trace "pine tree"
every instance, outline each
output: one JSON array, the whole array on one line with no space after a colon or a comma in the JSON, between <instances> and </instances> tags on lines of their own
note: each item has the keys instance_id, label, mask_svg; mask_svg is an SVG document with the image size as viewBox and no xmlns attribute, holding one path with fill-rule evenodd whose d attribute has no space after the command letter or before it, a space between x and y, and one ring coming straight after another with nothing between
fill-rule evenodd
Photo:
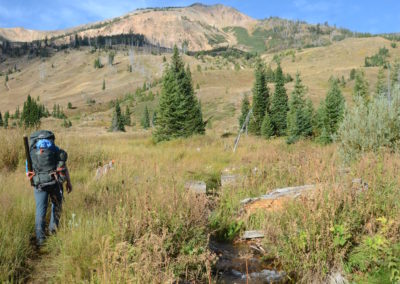
<instances>
[{"instance_id":1,"label":"pine tree","mask_svg":"<svg viewBox=\"0 0 400 284\"><path fill-rule=\"evenodd\" d=\"M369 98L367 97L369 96L368 91L368 83L365 78L365 74L362 70L358 70L360 71L356 72L355 79L355 83L353 91L353 95L354 97L359 96L363 98L365 102L368 102Z\"/></svg>"},{"instance_id":2,"label":"pine tree","mask_svg":"<svg viewBox=\"0 0 400 284\"><path fill-rule=\"evenodd\" d=\"M26 128L33 127L34 127L40 124L40 120L44 115L43 110L42 112L42 107L38 105L36 101L35 101L29 94L25 103L24 101L24 104L21 116L21 121L24 125Z\"/></svg>"},{"instance_id":3,"label":"pine tree","mask_svg":"<svg viewBox=\"0 0 400 284\"><path fill-rule=\"evenodd\" d=\"M4 128L8 128L8 124L10 115L9 116L9 111L6 111L4 115Z\"/></svg>"},{"instance_id":4,"label":"pine tree","mask_svg":"<svg viewBox=\"0 0 400 284\"><path fill-rule=\"evenodd\" d=\"M272 69L270 65L267 66L269 67L267 67L265 75L266 75L266 82L269 83L274 83L275 79L275 75L273 70Z\"/></svg>"},{"instance_id":5,"label":"pine tree","mask_svg":"<svg viewBox=\"0 0 400 284\"><path fill-rule=\"evenodd\" d=\"M307 98L306 100L305 113L304 125L303 132L303 136L305 137L309 137L313 136L313 125L314 109L313 104L310 98Z\"/></svg>"},{"instance_id":6,"label":"pine tree","mask_svg":"<svg viewBox=\"0 0 400 284\"><path fill-rule=\"evenodd\" d=\"M2 127L4 123L3 120L1 112L0 113L0 127Z\"/></svg>"},{"instance_id":7,"label":"pine tree","mask_svg":"<svg viewBox=\"0 0 400 284\"><path fill-rule=\"evenodd\" d=\"M121 113L120 105L119 104L118 100L117 100L115 105L115 109L113 115L111 128L110 130L114 132L119 131L125 131L124 123L124 119Z\"/></svg>"},{"instance_id":8,"label":"pine tree","mask_svg":"<svg viewBox=\"0 0 400 284\"><path fill-rule=\"evenodd\" d=\"M126 106L125 114L124 119L124 124L128 126L132 125L131 124L131 112L129 108L129 106Z\"/></svg>"},{"instance_id":9,"label":"pine tree","mask_svg":"<svg viewBox=\"0 0 400 284\"><path fill-rule=\"evenodd\" d=\"M272 124L274 128L274 134L278 136L282 136L286 134L287 122L288 102L288 98L284 84L285 81L282 70L279 64L275 73L275 91L271 101L270 112L270 116Z\"/></svg>"},{"instance_id":10,"label":"pine tree","mask_svg":"<svg viewBox=\"0 0 400 284\"><path fill-rule=\"evenodd\" d=\"M387 85L385 81L385 78L384 69L381 68L378 73L378 75L376 87L376 93L377 95L381 95L386 94L387 90Z\"/></svg>"},{"instance_id":11,"label":"pine tree","mask_svg":"<svg viewBox=\"0 0 400 284\"><path fill-rule=\"evenodd\" d=\"M321 134L325 125L326 125L326 117L325 112L326 114L325 107L325 100L322 100L318 108L313 116L313 131L315 136L317 137L321 136Z\"/></svg>"},{"instance_id":12,"label":"pine tree","mask_svg":"<svg viewBox=\"0 0 400 284\"><path fill-rule=\"evenodd\" d=\"M350 80L354 80L355 79L356 71L354 68L352 69L351 69L349 77Z\"/></svg>"},{"instance_id":13,"label":"pine tree","mask_svg":"<svg viewBox=\"0 0 400 284\"><path fill-rule=\"evenodd\" d=\"M289 111L287 117L287 123L288 127L287 132L289 136L287 142L290 143L296 142L300 137L305 137L310 135L311 121L311 117L309 113L311 111L307 107L304 97L306 90L304 86L301 81L299 72L296 75L296 82L291 97L289 104Z\"/></svg>"},{"instance_id":14,"label":"pine tree","mask_svg":"<svg viewBox=\"0 0 400 284\"><path fill-rule=\"evenodd\" d=\"M155 109L152 116L152 126L155 127L157 123L157 112Z\"/></svg>"},{"instance_id":15,"label":"pine tree","mask_svg":"<svg viewBox=\"0 0 400 284\"><path fill-rule=\"evenodd\" d=\"M6 74L5 81L6 84L9 80L8 74Z\"/></svg>"},{"instance_id":16,"label":"pine tree","mask_svg":"<svg viewBox=\"0 0 400 284\"><path fill-rule=\"evenodd\" d=\"M255 71L255 81L252 92L253 92L253 106L252 104L253 112L249 126L249 131L253 134L257 135L261 135L261 126L264 117L269 108L269 92L266 80L265 69L260 59L257 63Z\"/></svg>"},{"instance_id":17,"label":"pine tree","mask_svg":"<svg viewBox=\"0 0 400 284\"><path fill-rule=\"evenodd\" d=\"M148 129L150 126L150 118L148 108L146 104L142 117L141 122L141 124L144 129Z\"/></svg>"},{"instance_id":18,"label":"pine tree","mask_svg":"<svg viewBox=\"0 0 400 284\"><path fill-rule=\"evenodd\" d=\"M159 102L156 132L154 132L154 137L157 141L168 140L177 137L187 137L193 134L203 134L205 130L202 116L201 105L197 98L195 97L190 70L186 69L183 62L175 45L170 65L167 65L163 75L162 84L162 90Z\"/></svg>"},{"instance_id":19,"label":"pine tree","mask_svg":"<svg viewBox=\"0 0 400 284\"><path fill-rule=\"evenodd\" d=\"M327 94L325 101L325 127L327 132L331 135L336 133L340 123L343 119L344 111L345 101L337 82L333 81Z\"/></svg>"},{"instance_id":20,"label":"pine tree","mask_svg":"<svg viewBox=\"0 0 400 284\"><path fill-rule=\"evenodd\" d=\"M106 79L103 79L102 88L103 92L104 91L106 87L105 80Z\"/></svg>"},{"instance_id":21,"label":"pine tree","mask_svg":"<svg viewBox=\"0 0 400 284\"><path fill-rule=\"evenodd\" d=\"M261 127L261 134L265 139L269 139L270 138L274 135L274 129L269 115L267 111L263 119L263 121Z\"/></svg>"},{"instance_id":22,"label":"pine tree","mask_svg":"<svg viewBox=\"0 0 400 284\"><path fill-rule=\"evenodd\" d=\"M327 129L328 128L324 125L322 129L321 134L318 138L318 142L324 145L326 145L332 142L332 137Z\"/></svg>"},{"instance_id":23,"label":"pine tree","mask_svg":"<svg viewBox=\"0 0 400 284\"><path fill-rule=\"evenodd\" d=\"M16 109L15 113L14 114L14 119L19 119L20 117L20 112L19 105Z\"/></svg>"},{"instance_id":24,"label":"pine tree","mask_svg":"<svg viewBox=\"0 0 400 284\"><path fill-rule=\"evenodd\" d=\"M250 104L249 99L247 94L246 93L243 97L242 101L241 112L241 116L239 118L239 129L241 129L249 112L250 108Z\"/></svg>"}]
</instances>

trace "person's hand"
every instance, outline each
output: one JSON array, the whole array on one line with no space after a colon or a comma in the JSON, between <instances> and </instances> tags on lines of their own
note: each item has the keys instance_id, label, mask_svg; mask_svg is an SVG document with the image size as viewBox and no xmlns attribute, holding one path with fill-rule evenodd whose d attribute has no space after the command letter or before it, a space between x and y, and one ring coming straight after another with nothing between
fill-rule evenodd
<instances>
[{"instance_id":1,"label":"person's hand","mask_svg":"<svg viewBox=\"0 0 400 284\"><path fill-rule=\"evenodd\" d=\"M31 179L35 176L35 172L31 171L33 172L29 171L26 173L26 177L27 176L29 180L33 180Z\"/></svg>"},{"instance_id":2,"label":"person's hand","mask_svg":"<svg viewBox=\"0 0 400 284\"><path fill-rule=\"evenodd\" d=\"M72 192L73 188L72 189L72 185L69 181L68 183L67 181L66 188L68 194Z\"/></svg>"}]
</instances>

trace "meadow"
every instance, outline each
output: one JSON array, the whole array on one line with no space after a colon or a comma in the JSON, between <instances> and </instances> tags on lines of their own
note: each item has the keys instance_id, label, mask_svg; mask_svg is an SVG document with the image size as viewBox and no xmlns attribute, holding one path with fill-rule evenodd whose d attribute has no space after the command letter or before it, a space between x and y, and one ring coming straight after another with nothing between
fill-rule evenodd
<instances>
[{"instance_id":1,"label":"meadow","mask_svg":"<svg viewBox=\"0 0 400 284\"><path fill-rule=\"evenodd\" d=\"M180 279L199 282L217 281L217 276L212 272L216 257L208 249L209 239L218 237L226 241L236 239L244 229L261 229L267 233L263 243L268 253L265 257L273 258L286 271L290 273L292 281L307 282L313 281L320 282L333 272L338 271L355 281L390 281L390 273L398 273L398 266L390 266L398 255L400 221L398 172L400 165L400 155L383 151L380 155L367 155L345 168L339 157L336 145L322 146L308 140L289 146L284 140L276 139L268 142L252 137L244 137L236 153L232 152L232 139L209 135L158 144L154 144L148 133L110 133L99 135L92 133L81 134L73 130L55 130L58 145L69 152L69 167L75 189L70 195L66 194L60 229L56 235L50 237L39 253L32 244L34 233L34 197L28 182L24 176L22 138L22 132L17 130L1 130L1 156L0 193L1 198L0 227L1 236L0 259L1 281L42 283L46 282L155 283L171 283ZM304 184L317 184L317 191L312 197L287 202L281 210L265 211L260 210L244 215L239 204L241 199L266 193L276 188ZM198 196L184 188L187 180L204 180L208 185L208 196ZM245 177L241 183L221 188L220 175L226 168ZM99 180L94 179L96 166L114 159L116 168ZM368 190L358 191L352 186L352 178L361 178L368 182Z\"/></svg>"}]
</instances>

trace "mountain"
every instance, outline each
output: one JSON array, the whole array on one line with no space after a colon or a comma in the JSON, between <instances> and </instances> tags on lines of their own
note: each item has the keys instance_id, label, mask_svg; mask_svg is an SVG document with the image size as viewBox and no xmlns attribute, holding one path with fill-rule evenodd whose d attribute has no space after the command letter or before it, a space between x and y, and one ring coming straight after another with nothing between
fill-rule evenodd
<instances>
[{"instance_id":1,"label":"mountain","mask_svg":"<svg viewBox=\"0 0 400 284\"><path fill-rule=\"evenodd\" d=\"M276 18L270 18L262 20L256 20L244 14L233 8L222 5L212 5L195 4L186 7L148 8L134 11L120 17L63 30L51 31L38 31L21 28L6 28L0 29L0 38L13 42L28 42L44 40L46 38L57 44L68 44L75 38L94 38L100 36L104 36L136 34L142 34L148 43L155 45L169 48L176 44L181 47L185 44L190 51L208 50L224 46L236 47L243 50L261 52L282 50L288 48L296 48L328 45L333 42L342 40L347 37L360 36L345 29L340 29L326 25L312 25L299 21L293 21Z\"/></svg>"}]
</instances>

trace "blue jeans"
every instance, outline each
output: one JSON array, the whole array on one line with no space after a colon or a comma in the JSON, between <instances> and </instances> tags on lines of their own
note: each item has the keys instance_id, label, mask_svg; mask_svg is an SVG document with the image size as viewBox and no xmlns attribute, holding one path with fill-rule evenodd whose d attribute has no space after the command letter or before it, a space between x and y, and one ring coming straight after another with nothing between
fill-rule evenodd
<instances>
[{"instance_id":1,"label":"blue jeans","mask_svg":"<svg viewBox=\"0 0 400 284\"><path fill-rule=\"evenodd\" d=\"M49 196L52 204L51 217L49 227L50 233L54 233L57 229L61 213L63 196L62 193L62 187L57 185L56 187L49 189L45 191L34 188L34 193L36 204L36 212L35 227L37 244L42 245L46 237L45 233L46 219L46 215L48 204Z\"/></svg>"}]
</instances>

